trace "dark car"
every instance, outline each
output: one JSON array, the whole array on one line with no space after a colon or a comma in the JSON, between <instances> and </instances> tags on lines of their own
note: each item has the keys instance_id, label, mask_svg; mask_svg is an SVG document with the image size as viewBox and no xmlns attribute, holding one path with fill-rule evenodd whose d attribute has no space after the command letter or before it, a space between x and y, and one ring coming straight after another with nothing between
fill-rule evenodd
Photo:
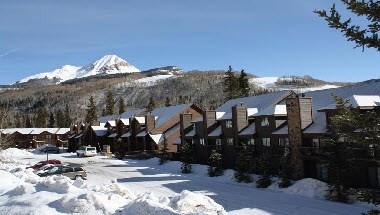
<instances>
[{"instance_id":1,"label":"dark car","mask_svg":"<svg viewBox=\"0 0 380 215\"><path fill-rule=\"evenodd\" d=\"M34 170L38 170L43 167L49 164L57 165L62 163L60 162L62 161L56 160L46 160L48 161L43 161L39 162L36 164L32 166L28 167L29 168L33 168Z\"/></svg>"},{"instance_id":2,"label":"dark car","mask_svg":"<svg viewBox=\"0 0 380 215\"><path fill-rule=\"evenodd\" d=\"M86 171L81 167L80 166L62 165L55 165L57 166L52 166L48 168L43 172L37 173L37 175L41 177L45 177L53 175L63 175L68 177L73 180L77 179L78 178L86 179L87 175Z\"/></svg>"},{"instance_id":3,"label":"dark car","mask_svg":"<svg viewBox=\"0 0 380 215\"><path fill-rule=\"evenodd\" d=\"M60 149L58 147L52 146L48 146L39 150L44 153L53 153L57 154L60 153Z\"/></svg>"}]
</instances>

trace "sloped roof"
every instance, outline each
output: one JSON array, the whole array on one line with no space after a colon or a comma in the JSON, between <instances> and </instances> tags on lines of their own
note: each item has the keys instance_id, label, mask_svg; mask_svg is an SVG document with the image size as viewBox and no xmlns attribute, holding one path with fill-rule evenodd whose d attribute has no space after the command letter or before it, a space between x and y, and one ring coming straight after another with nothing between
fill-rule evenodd
<instances>
[{"instance_id":1,"label":"sloped roof","mask_svg":"<svg viewBox=\"0 0 380 215\"><path fill-rule=\"evenodd\" d=\"M344 99L348 101L348 103L347 105L351 106L354 108L360 108L364 109L376 107L380 107L380 96L376 95L353 95ZM325 107L318 109L321 110L329 110L336 109L337 107L335 102Z\"/></svg>"},{"instance_id":2,"label":"sloped roof","mask_svg":"<svg viewBox=\"0 0 380 215\"><path fill-rule=\"evenodd\" d=\"M56 132L55 134L62 135L62 134L66 134L70 132L70 128L59 128Z\"/></svg>"},{"instance_id":3,"label":"sloped roof","mask_svg":"<svg viewBox=\"0 0 380 215\"><path fill-rule=\"evenodd\" d=\"M232 107L239 104L243 104L249 108L257 108L259 112L260 111L264 109L270 105L276 104L278 103L292 93L294 93L290 90L286 91L281 91L260 95L247 97L235 99L230 100L226 102L221 106L216 111L229 113L232 111Z\"/></svg>"},{"instance_id":4,"label":"sloped roof","mask_svg":"<svg viewBox=\"0 0 380 215\"><path fill-rule=\"evenodd\" d=\"M111 138L114 138L118 136L118 134L116 133L112 133L114 134L111 134L107 137Z\"/></svg>"},{"instance_id":5,"label":"sloped roof","mask_svg":"<svg viewBox=\"0 0 380 215\"><path fill-rule=\"evenodd\" d=\"M272 133L272 134L277 135L287 135L288 133L288 126L286 125L282 127L273 132Z\"/></svg>"},{"instance_id":6,"label":"sloped roof","mask_svg":"<svg viewBox=\"0 0 380 215\"><path fill-rule=\"evenodd\" d=\"M107 128L103 127L105 126L105 123L100 123L100 125L98 126L91 126L92 130L95 132L96 136L100 137L106 135L107 131Z\"/></svg>"},{"instance_id":7,"label":"sloped roof","mask_svg":"<svg viewBox=\"0 0 380 215\"><path fill-rule=\"evenodd\" d=\"M239 134L239 136L243 136L254 135L256 132L255 122L252 123L242 130Z\"/></svg>"},{"instance_id":8,"label":"sloped roof","mask_svg":"<svg viewBox=\"0 0 380 215\"><path fill-rule=\"evenodd\" d=\"M98 121L101 123L105 123L109 121L113 121L118 119L119 117L119 115L106 115L108 116L103 116L98 118Z\"/></svg>"},{"instance_id":9,"label":"sloped roof","mask_svg":"<svg viewBox=\"0 0 380 215\"><path fill-rule=\"evenodd\" d=\"M372 80L348 86L337 88L314 91L305 93L305 96L312 97L313 103L312 102L313 110L313 123L308 127L304 129L304 133L326 133L326 123L324 114L317 111L318 110L336 102L332 95L344 98L348 98L354 95L380 95L380 79L376 80Z\"/></svg>"},{"instance_id":10,"label":"sloped roof","mask_svg":"<svg viewBox=\"0 0 380 215\"><path fill-rule=\"evenodd\" d=\"M185 134L185 137L191 137L195 136L195 130L193 127L190 131Z\"/></svg>"},{"instance_id":11,"label":"sloped roof","mask_svg":"<svg viewBox=\"0 0 380 215\"><path fill-rule=\"evenodd\" d=\"M219 126L218 127L213 130L213 131L208 134L209 137L218 137L222 135L223 134L222 132L222 128L223 127Z\"/></svg>"},{"instance_id":12,"label":"sloped roof","mask_svg":"<svg viewBox=\"0 0 380 215\"><path fill-rule=\"evenodd\" d=\"M131 136L132 134L130 131L126 133L121 136L122 138L126 138Z\"/></svg>"},{"instance_id":13,"label":"sloped roof","mask_svg":"<svg viewBox=\"0 0 380 215\"><path fill-rule=\"evenodd\" d=\"M261 111L256 114L253 115L257 116L272 116L270 115L279 116L286 116L287 114L286 105L284 104L277 104L273 105L269 105L268 107Z\"/></svg>"},{"instance_id":14,"label":"sloped roof","mask_svg":"<svg viewBox=\"0 0 380 215\"><path fill-rule=\"evenodd\" d=\"M139 137L143 137L147 135L147 134L146 130L144 130L140 132L135 136Z\"/></svg>"},{"instance_id":15,"label":"sloped roof","mask_svg":"<svg viewBox=\"0 0 380 215\"><path fill-rule=\"evenodd\" d=\"M178 105L166 107L162 107L154 109L151 113L151 115L153 115L157 117L156 120L156 128L160 127L163 124L169 120L174 116L181 113L191 106L191 104L180 104L182 105Z\"/></svg>"}]
</instances>

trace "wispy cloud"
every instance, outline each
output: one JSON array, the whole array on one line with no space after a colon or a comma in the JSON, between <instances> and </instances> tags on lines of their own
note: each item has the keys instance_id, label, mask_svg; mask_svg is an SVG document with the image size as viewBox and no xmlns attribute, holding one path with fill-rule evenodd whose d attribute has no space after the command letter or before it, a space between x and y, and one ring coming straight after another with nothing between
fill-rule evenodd
<instances>
[{"instance_id":1,"label":"wispy cloud","mask_svg":"<svg viewBox=\"0 0 380 215\"><path fill-rule=\"evenodd\" d=\"M16 48L9 50L3 53L0 53L0 58L6 57L7 56L13 53L19 51L17 50L21 50L19 48Z\"/></svg>"}]
</instances>

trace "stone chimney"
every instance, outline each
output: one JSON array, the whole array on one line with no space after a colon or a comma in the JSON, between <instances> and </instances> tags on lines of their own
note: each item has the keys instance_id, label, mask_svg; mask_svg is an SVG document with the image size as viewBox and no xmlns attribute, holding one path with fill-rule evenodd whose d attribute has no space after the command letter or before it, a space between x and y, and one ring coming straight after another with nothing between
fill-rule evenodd
<instances>
[{"instance_id":1,"label":"stone chimney","mask_svg":"<svg viewBox=\"0 0 380 215\"><path fill-rule=\"evenodd\" d=\"M291 154L291 164L294 169L293 179L300 179L304 177L304 170L303 161L301 156L302 136L302 130L308 126L312 123L312 98L308 97L304 97L294 96L296 97L291 97L286 100L287 115L288 127L288 134L290 146Z\"/></svg>"},{"instance_id":2,"label":"stone chimney","mask_svg":"<svg viewBox=\"0 0 380 215\"><path fill-rule=\"evenodd\" d=\"M206 111L205 110L203 114L203 118L204 128L206 129L216 121L216 111L214 110L207 110Z\"/></svg>"},{"instance_id":3,"label":"stone chimney","mask_svg":"<svg viewBox=\"0 0 380 215\"><path fill-rule=\"evenodd\" d=\"M234 131L236 134L239 132L248 125L247 108L243 103L242 103L232 107L232 120Z\"/></svg>"},{"instance_id":4,"label":"stone chimney","mask_svg":"<svg viewBox=\"0 0 380 215\"><path fill-rule=\"evenodd\" d=\"M145 121L146 131L148 132L152 131L155 127L155 116L150 114L150 113L145 116Z\"/></svg>"},{"instance_id":5,"label":"stone chimney","mask_svg":"<svg viewBox=\"0 0 380 215\"><path fill-rule=\"evenodd\" d=\"M185 130L187 127L191 126L192 122L191 124L192 118L192 114L190 113L184 113L180 114L180 133L181 143L183 143L184 142Z\"/></svg>"}]
</instances>

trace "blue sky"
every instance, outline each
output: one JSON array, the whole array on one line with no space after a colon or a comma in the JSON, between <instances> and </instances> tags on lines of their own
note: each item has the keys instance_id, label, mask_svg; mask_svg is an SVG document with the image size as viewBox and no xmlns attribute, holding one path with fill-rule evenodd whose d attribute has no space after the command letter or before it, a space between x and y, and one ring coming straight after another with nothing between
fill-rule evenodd
<instances>
[{"instance_id":1,"label":"blue sky","mask_svg":"<svg viewBox=\"0 0 380 215\"><path fill-rule=\"evenodd\" d=\"M189 1L167 0L114 0L110 1L90 0L67 0L63 1L37 0L0 0L0 84L12 83L30 74L49 71L66 64L77 65L85 65L107 54L116 54L143 70L159 66L176 65L186 70L201 69L226 69L230 64L236 69L243 69L259 76L302 75L310 75L317 78L333 81L360 81L373 78L380 78L380 53L370 50L353 49L354 44L346 41L340 33L327 27L324 21L317 17L312 11L317 8L329 8L333 1L325 0L306 1L302 0L268 0L264 1L250 0L195 0Z\"/></svg>"}]
</instances>

